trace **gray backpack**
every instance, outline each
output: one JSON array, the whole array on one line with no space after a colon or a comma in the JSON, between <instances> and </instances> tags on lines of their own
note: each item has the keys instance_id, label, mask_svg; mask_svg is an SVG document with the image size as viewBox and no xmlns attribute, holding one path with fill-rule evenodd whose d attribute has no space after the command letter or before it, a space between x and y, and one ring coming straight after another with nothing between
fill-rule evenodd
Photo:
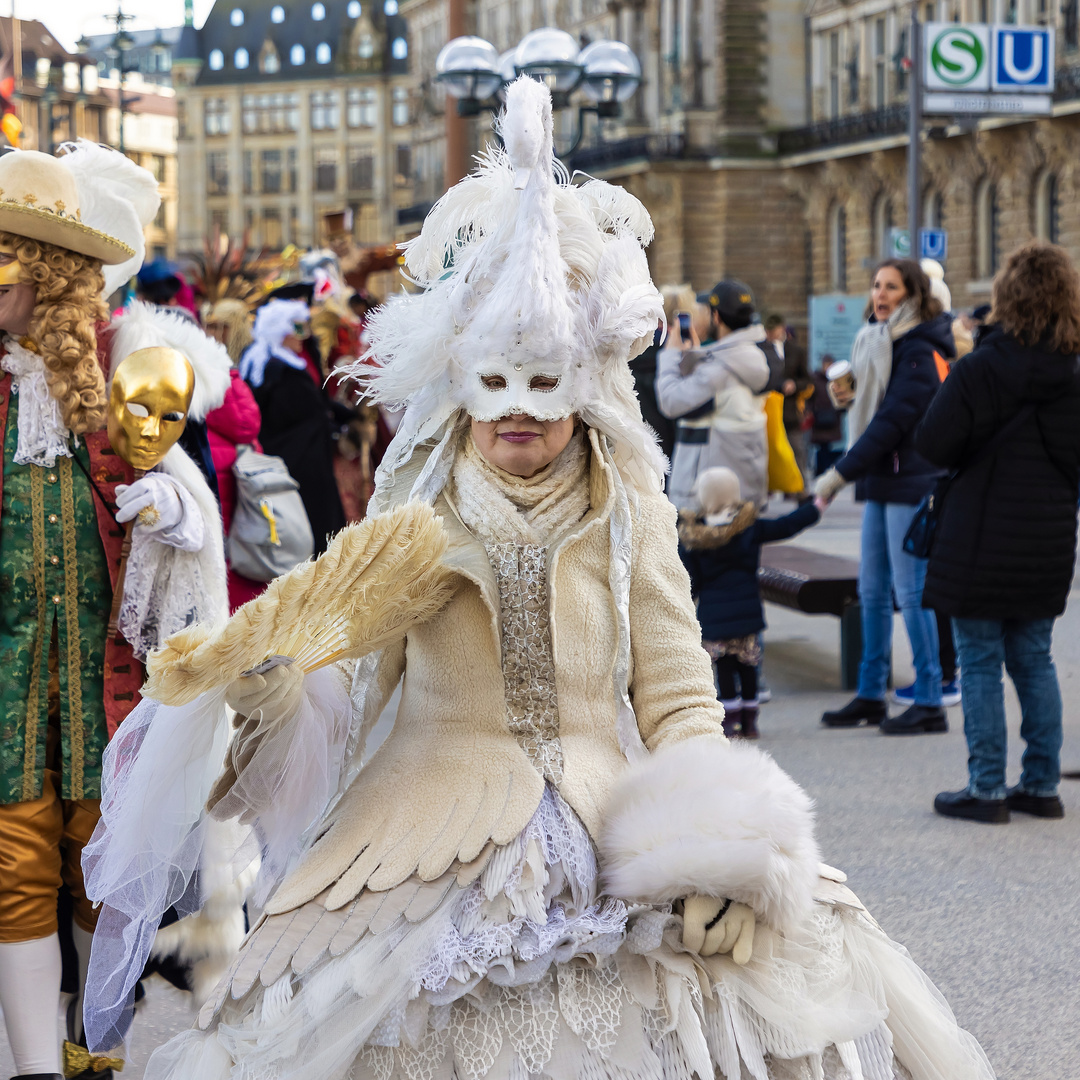
<instances>
[{"instance_id":1,"label":"gray backpack","mask_svg":"<svg viewBox=\"0 0 1080 1080\"><path fill-rule=\"evenodd\" d=\"M313 555L313 534L296 484L281 458L258 453L249 446L239 446L232 470L236 483L236 502L227 545L230 565L235 572L252 580L268 582L292 569Z\"/></svg>"}]
</instances>

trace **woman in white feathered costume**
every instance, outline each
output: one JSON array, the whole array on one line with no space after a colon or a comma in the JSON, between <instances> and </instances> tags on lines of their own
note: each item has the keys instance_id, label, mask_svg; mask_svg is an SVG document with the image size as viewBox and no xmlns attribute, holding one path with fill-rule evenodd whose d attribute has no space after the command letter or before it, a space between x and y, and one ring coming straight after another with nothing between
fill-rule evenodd
<instances>
[{"instance_id":1,"label":"woman in white feathered costume","mask_svg":"<svg viewBox=\"0 0 1080 1080\"><path fill-rule=\"evenodd\" d=\"M442 198L407 251L407 266L425 292L393 299L368 324L377 368L362 371L376 400L408 410L378 476L375 518L346 530L321 559L273 585L220 632L181 635L152 661L147 700L131 726L140 760L112 771L103 828L93 845L87 891L107 905L131 906L127 883L185 876L181 847L211 812L257 822L273 893L229 974L203 1009L198 1026L157 1050L145 1074L154 1080L342 1080L662 1080L824 1077L834 1080L990 1080L991 1066L923 974L818 858L809 798L763 753L728 744L677 546L674 511L661 492L663 462L634 398L628 359L651 339L662 308L643 256L652 229L643 208L624 192L594 180L574 187L552 159L550 96L527 78L509 87L501 150ZM151 785L170 805L187 784L186 817L168 844L144 832L130 809ZM235 707L239 729L225 774L216 778L200 756L229 725L225 701ZM390 737L370 756L363 744L398 684L401 700ZM182 762L148 746L158 731L160 746L192 745ZM354 660L319 668L343 651ZM365 552L358 574L352 544Z\"/></svg>"}]
</instances>

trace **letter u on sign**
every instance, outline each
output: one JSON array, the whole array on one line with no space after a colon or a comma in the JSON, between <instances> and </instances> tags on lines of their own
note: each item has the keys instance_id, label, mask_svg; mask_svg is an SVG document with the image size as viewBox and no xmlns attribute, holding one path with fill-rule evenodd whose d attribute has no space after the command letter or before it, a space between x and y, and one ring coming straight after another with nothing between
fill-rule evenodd
<instances>
[{"instance_id":1,"label":"letter u on sign","mask_svg":"<svg viewBox=\"0 0 1080 1080\"><path fill-rule=\"evenodd\" d=\"M1045 93L1054 89L1054 31L1050 28L1011 27L994 27L992 90L1027 91Z\"/></svg>"}]
</instances>

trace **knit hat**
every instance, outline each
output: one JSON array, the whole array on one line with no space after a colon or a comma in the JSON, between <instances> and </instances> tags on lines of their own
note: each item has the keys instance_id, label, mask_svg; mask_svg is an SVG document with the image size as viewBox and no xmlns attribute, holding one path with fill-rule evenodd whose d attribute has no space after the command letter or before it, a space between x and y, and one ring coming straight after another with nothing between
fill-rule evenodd
<instances>
[{"instance_id":1,"label":"knit hat","mask_svg":"<svg viewBox=\"0 0 1080 1080\"><path fill-rule=\"evenodd\" d=\"M920 261L920 267L929 279L931 295L941 303L944 311L949 313L952 309L951 293L944 280L944 270L939 261L933 259L925 258Z\"/></svg>"},{"instance_id":2,"label":"knit hat","mask_svg":"<svg viewBox=\"0 0 1080 1080\"><path fill-rule=\"evenodd\" d=\"M731 469L724 467L713 467L705 470L699 475L696 485L696 494L705 516L708 525L722 525L730 523L734 518L742 501L740 483L738 477Z\"/></svg>"}]
</instances>

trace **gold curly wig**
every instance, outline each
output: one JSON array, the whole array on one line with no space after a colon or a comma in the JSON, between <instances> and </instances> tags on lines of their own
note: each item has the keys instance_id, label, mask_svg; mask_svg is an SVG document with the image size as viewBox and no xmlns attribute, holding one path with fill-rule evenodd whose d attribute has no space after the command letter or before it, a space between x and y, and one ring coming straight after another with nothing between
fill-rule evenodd
<instances>
[{"instance_id":1,"label":"gold curly wig","mask_svg":"<svg viewBox=\"0 0 1080 1080\"><path fill-rule=\"evenodd\" d=\"M60 404L63 420L72 433L79 434L100 430L105 427L107 404L105 378L97 357L96 323L107 321L108 310L101 295L104 287L100 261L51 244L0 232L0 243L13 251L21 267L23 279L36 289L36 303L27 333L44 362L50 391Z\"/></svg>"}]
</instances>

